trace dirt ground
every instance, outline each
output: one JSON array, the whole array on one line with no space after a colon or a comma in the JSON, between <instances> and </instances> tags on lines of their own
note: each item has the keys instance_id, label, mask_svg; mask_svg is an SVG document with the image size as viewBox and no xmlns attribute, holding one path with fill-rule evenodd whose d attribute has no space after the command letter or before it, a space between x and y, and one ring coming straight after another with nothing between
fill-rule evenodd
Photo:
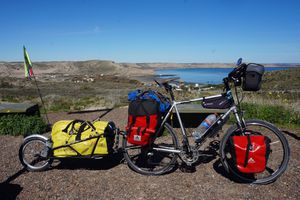
<instances>
[{"instance_id":1,"label":"dirt ground","mask_svg":"<svg viewBox=\"0 0 300 200\"><path fill-rule=\"evenodd\" d=\"M300 173L300 146L299 137L292 137L286 134L291 150L291 155L289 165L287 171L274 183L267 185L255 185L238 183L227 177L219 161L218 157L202 161L196 168L195 172L184 172L179 169L171 173L160 176L146 176L138 174L131 170L123 161L122 155L116 154L112 159L92 160L76 160L61 162L55 162L52 168L46 171L40 172L29 172L25 171L19 161L18 154L19 147L24 137L0 136L0 199L299 199ZM100 113L95 113L75 114L57 113L49 114L49 118L52 123L61 119L72 119L76 118L87 119L95 119ZM126 108L122 108L111 111L102 119L115 121L118 126L123 129L126 122Z\"/></svg>"}]
</instances>

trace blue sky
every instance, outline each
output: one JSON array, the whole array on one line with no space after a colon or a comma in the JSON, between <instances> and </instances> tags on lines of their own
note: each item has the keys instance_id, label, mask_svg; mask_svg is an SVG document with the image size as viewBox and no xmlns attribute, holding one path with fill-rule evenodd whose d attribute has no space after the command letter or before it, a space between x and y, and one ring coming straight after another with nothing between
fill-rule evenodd
<instances>
[{"instance_id":1,"label":"blue sky","mask_svg":"<svg viewBox=\"0 0 300 200\"><path fill-rule=\"evenodd\" d=\"M23 59L22 46L25 45L33 61L64 60L88 60L92 59L109 60L120 62L233 62L239 57L243 57L246 61L270 63L274 62L289 63L300 63L300 1L294 0L146 0L22 0L0 0L0 61L19 61Z\"/></svg>"}]
</instances>

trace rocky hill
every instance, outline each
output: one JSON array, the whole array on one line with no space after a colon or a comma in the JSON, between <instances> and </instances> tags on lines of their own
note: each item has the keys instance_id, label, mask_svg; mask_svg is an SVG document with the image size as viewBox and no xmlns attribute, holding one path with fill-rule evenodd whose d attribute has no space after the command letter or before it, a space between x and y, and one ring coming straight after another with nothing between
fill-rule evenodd
<instances>
[{"instance_id":1,"label":"rocky hill","mask_svg":"<svg viewBox=\"0 0 300 200\"><path fill-rule=\"evenodd\" d=\"M117 75L125 77L140 75L146 75L153 74L153 70L136 64L114 63L116 62L110 61L91 60L89 61L64 61L42 62L33 62L33 71L37 77L42 77L52 75L57 75L61 74L68 75ZM0 77L8 77L6 76L20 78L24 77L24 69L23 62L0 62Z\"/></svg>"},{"instance_id":2,"label":"rocky hill","mask_svg":"<svg viewBox=\"0 0 300 200\"><path fill-rule=\"evenodd\" d=\"M33 62L33 70L35 75L41 79L48 76L55 75L66 75L64 76L73 75L115 75L125 77L143 76L148 75L153 75L155 69L176 68L205 68L210 67L217 68L232 67L235 65L232 63L117 63L113 61L97 60L91 60L87 61L63 61L41 62ZM0 62L0 77L13 77L20 78L24 77L24 69L23 62ZM299 64L265 64L265 66L279 67L292 66L300 66Z\"/></svg>"}]
</instances>

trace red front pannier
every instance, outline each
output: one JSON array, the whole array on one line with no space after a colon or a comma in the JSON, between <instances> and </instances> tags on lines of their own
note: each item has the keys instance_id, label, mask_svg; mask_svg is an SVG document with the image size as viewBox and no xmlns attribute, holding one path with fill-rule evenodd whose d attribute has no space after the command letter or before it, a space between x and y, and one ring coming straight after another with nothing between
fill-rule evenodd
<instances>
[{"instance_id":1,"label":"red front pannier","mask_svg":"<svg viewBox=\"0 0 300 200\"><path fill-rule=\"evenodd\" d=\"M244 136L233 136L232 138L233 150L233 157L235 161L237 169L241 172L244 173L258 173L263 172L266 168L266 166L270 151L270 139L264 136L260 135L250 135L248 134Z\"/></svg>"},{"instance_id":2,"label":"red front pannier","mask_svg":"<svg viewBox=\"0 0 300 200\"><path fill-rule=\"evenodd\" d=\"M159 109L159 103L152 99L138 99L130 102L128 110L128 124L126 128L127 134L127 141L132 144L144 146L148 145L151 141L156 132L158 127L160 124L161 117Z\"/></svg>"}]
</instances>

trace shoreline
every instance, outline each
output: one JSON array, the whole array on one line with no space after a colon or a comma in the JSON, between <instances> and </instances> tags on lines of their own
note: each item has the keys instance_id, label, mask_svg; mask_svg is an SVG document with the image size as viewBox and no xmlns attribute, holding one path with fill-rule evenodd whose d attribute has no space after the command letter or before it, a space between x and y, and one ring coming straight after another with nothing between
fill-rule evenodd
<instances>
[{"instance_id":1,"label":"shoreline","mask_svg":"<svg viewBox=\"0 0 300 200\"><path fill-rule=\"evenodd\" d=\"M232 68L236 66L235 63L128 63L125 65L137 65L142 67L146 69L158 70L169 69L180 69L199 68ZM283 67L290 67L288 68L300 67L300 63L261 63L266 67L276 67L274 68Z\"/></svg>"},{"instance_id":2,"label":"shoreline","mask_svg":"<svg viewBox=\"0 0 300 200\"><path fill-rule=\"evenodd\" d=\"M58 81L59 77L63 77L63 79L67 77L89 77L93 78L95 76L116 76L148 83L153 81L153 79L158 77L156 71L160 70L177 69L191 69L216 68L225 69L232 68L236 65L232 63L170 63L166 62L150 63L117 63L113 61L105 60L91 60L87 61L59 61L33 62L33 70L38 80L47 80ZM9 77L24 78L24 67L22 62L0 62L0 78ZM293 68L300 67L300 64L296 63L269 63L264 66L267 67L275 67L273 68L284 67ZM160 77L168 77L164 75Z\"/></svg>"}]
</instances>

